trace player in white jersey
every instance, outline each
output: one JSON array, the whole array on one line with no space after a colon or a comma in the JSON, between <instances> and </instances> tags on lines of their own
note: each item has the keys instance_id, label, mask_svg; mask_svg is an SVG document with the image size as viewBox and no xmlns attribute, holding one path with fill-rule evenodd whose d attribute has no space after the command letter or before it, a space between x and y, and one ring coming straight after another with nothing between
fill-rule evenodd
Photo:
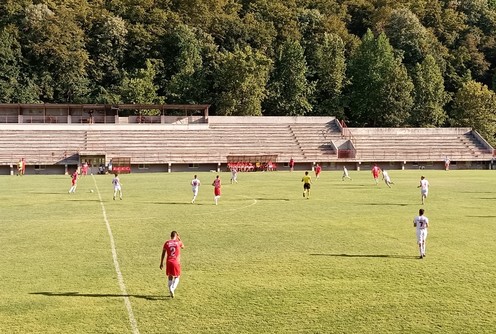
<instances>
[{"instance_id":1,"label":"player in white jersey","mask_svg":"<svg viewBox=\"0 0 496 334\"><path fill-rule=\"evenodd\" d=\"M384 180L386 185L390 188L391 188L390 184L394 184L391 180L389 175L387 171L385 170L382 171L383 176L383 180Z\"/></svg>"},{"instance_id":2,"label":"player in white jersey","mask_svg":"<svg viewBox=\"0 0 496 334\"><path fill-rule=\"evenodd\" d=\"M194 175L194 179L191 182L192 190L193 194L193 198L191 202L192 203L194 203L198 194L199 188L199 187L201 184L200 180L197 177L197 175Z\"/></svg>"},{"instance_id":3,"label":"player in white jersey","mask_svg":"<svg viewBox=\"0 0 496 334\"><path fill-rule=\"evenodd\" d=\"M421 176L420 183L418 187L416 188L421 188L421 196L422 204L424 204L425 200L427 197L428 196L429 184L428 180L423 176Z\"/></svg>"},{"instance_id":4,"label":"player in white jersey","mask_svg":"<svg viewBox=\"0 0 496 334\"><path fill-rule=\"evenodd\" d=\"M419 249L420 257L418 258L423 259L426 255L426 247L427 229L429 226L429 220L428 218L424 216L424 209L420 209L419 212L419 216L414 217L413 226L417 228L416 229L417 241Z\"/></svg>"},{"instance_id":5,"label":"player in white jersey","mask_svg":"<svg viewBox=\"0 0 496 334\"><path fill-rule=\"evenodd\" d=\"M113 178L112 183L114 187L113 200L117 199L116 198L117 193L119 193L120 200L122 200L122 189L120 180L117 173L115 173Z\"/></svg>"},{"instance_id":6,"label":"player in white jersey","mask_svg":"<svg viewBox=\"0 0 496 334\"><path fill-rule=\"evenodd\" d=\"M343 173L342 180L343 182L345 178L347 178L351 180L353 179L349 176L348 171L346 167L347 166L343 166Z\"/></svg>"},{"instance_id":7,"label":"player in white jersey","mask_svg":"<svg viewBox=\"0 0 496 334\"><path fill-rule=\"evenodd\" d=\"M236 183L238 183L237 178L237 174L238 172L236 167L232 167L231 170L231 177L230 182L231 184Z\"/></svg>"}]
</instances>

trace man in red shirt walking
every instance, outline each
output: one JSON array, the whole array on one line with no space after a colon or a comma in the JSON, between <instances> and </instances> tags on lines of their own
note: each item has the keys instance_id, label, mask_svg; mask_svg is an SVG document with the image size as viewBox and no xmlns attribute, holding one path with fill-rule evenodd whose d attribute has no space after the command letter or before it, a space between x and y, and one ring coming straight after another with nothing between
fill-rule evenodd
<instances>
[{"instance_id":1,"label":"man in red shirt walking","mask_svg":"<svg viewBox=\"0 0 496 334\"><path fill-rule=\"evenodd\" d=\"M181 272L180 255L180 250L185 247L181 240L179 234L175 231L171 231L171 239L165 242L162 252L160 265L160 269L163 270L163 264L165 256L167 253L166 268L166 274L168 277L168 287L170 294L171 298L174 298L174 292L178 285Z\"/></svg>"},{"instance_id":2,"label":"man in red shirt walking","mask_svg":"<svg viewBox=\"0 0 496 334\"><path fill-rule=\"evenodd\" d=\"M215 180L213 181L212 186L214 186L214 195L215 205L218 205L218 201L221 195L221 181L219 175L217 175Z\"/></svg>"}]
</instances>

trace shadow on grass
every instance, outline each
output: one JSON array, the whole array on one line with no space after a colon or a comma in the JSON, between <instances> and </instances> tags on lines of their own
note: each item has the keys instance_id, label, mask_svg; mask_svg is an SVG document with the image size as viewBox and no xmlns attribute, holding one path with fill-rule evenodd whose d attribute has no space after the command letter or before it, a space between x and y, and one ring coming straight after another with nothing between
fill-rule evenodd
<instances>
[{"instance_id":1,"label":"shadow on grass","mask_svg":"<svg viewBox=\"0 0 496 334\"><path fill-rule=\"evenodd\" d=\"M166 295L162 296L144 295L134 295L126 294L128 295L118 294L93 294L74 292L32 292L31 295L42 295L51 297L55 296L56 297L83 297L106 298L110 297L117 298L128 297L133 298L137 298L155 301L158 300L165 300L171 297Z\"/></svg>"},{"instance_id":2,"label":"shadow on grass","mask_svg":"<svg viewBox=\"0 0 496 334\"><path fill-rule=\"evenodd\" d=\"M496 218L496 216L492 215L469 215L465 217L476 218Z\"/></svg>"},{"instance_id":3,"label":"shadow on grass","mask_svg":"<svg viewBox=\"0 0 496 334\"><path fill-rule=\"evenodd\" d=\"M290 201L290 199L288 198L254 198L255 200L262 201Z\"/></svg>"},{"instance_id":4,"label":"shadow on grass","mask_svg":"<svg viewBox=\"0 0 496 334\"><path fill-rule=\"evenodd\" d=\"M373 206L403 206L417 205L415 204L396 203L357 203L357 204Z\"/></svg>"},{"instance_id":5,"label":"shadow on grass","mask_svg":"<svg viewBox=\"0 0 496 334\"><path fill-rule=\"evenodd\" d=\"M322 254L311 254L309 255L316 256L322 256L339 257L360 258L388 258L407 259L418 259L418 256L411 256L397 255L377 254L324 254L320 253Z\"/></svg>"}]
</instances>

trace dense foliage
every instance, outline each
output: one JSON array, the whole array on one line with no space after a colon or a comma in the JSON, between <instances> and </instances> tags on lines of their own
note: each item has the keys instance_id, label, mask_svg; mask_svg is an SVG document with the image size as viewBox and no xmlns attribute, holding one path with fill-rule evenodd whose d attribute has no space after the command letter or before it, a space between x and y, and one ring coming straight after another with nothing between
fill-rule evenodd
<instances>
[{"instance_id":1,"label":"dense foliage","mask_svg":"<svg viewBox=\"0 0 496 334\"><path fill-rule=\"evenodd\" d=\"M494 120L496 113L495 99L488 99L482 111L476 102L466 111L459 98L480 95L481 89L492 95L496 85L496 1L479 0L139 0L4 0L0 4L0 103L68 102L73 103L212 103L212 113L223 115L335 115L356 126L418 126L427 127L453 125L472 126L491 131L492 125L478 126Z\"/></svg>"}]
</instances>

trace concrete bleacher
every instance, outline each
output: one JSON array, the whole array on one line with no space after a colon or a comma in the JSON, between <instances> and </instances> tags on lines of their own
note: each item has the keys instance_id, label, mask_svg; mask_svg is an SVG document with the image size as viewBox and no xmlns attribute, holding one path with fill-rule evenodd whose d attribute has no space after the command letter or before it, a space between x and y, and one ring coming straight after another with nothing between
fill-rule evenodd
<instances>
[{"instance_id":1,"label":"concrete bleacher","mask_svg":"<svg viewBox=\"0 0 496 334\"><path fill-rule=\"evenodd\" d=\"M377 128L372 129L360 128L349 129L353 135L353 141L357 154L355 159L374 161L443 161L447 156L452 160L464 161L475 160L490 160L492 155L492 148L486 143L476 136L474 132L468 128L448 128L426 129L399 129Z\"/></svg>"},{"instance_id":2,"label":"concrete bleacher","mask_svg":"<svg viewBox=\"0 0 496 334\"><path fill-rule=\"evenodd\" d=\"M338 121L332 117L232 117L210 116L207 123L190 124L0 124L0 167L15 164L23 156L29 165L37 164L52 165L74 164L78 162L78 156L92 154L103 155L108 159L115 157L130 157L133 164L165 165L170 164L204 164L210 167L226 163L229 156L277 156L276 163L286 163L292 158L307 169L315 162L326 162L335 167L339 163L361 163L386 161L397 162L443 161L447 155L452 161L491 161L493 148L474 131L468 128L409 129L371 128L347 128L343 131ZM350 155L340 155L341 151L350 151Z\"/></svg>"}]
</instances>

